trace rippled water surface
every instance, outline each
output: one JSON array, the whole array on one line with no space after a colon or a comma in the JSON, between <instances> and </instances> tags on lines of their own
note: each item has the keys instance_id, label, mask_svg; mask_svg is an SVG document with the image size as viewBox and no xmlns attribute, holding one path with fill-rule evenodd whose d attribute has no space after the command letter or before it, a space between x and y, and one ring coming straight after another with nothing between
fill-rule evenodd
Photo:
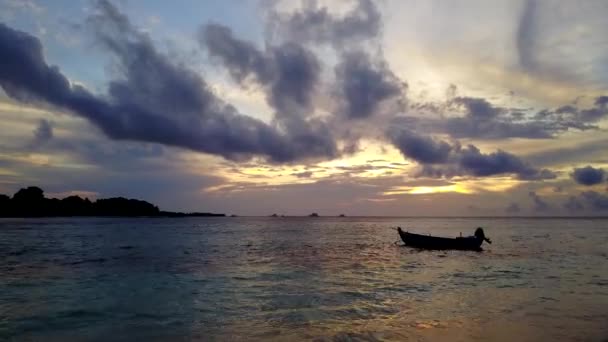
<instances>
[{"instance_id":1,"label":"rippled water surface","mask_svg":"<svg viewBox=\"0 0 608 342\"><path fill-rule=\"evenodd\" d=\"M0 339L57 341L72 340L147 340L274 340L367 341L388 340L455 341L464 340L537 341L563 340L600 341L608 338L608 219L454 219L366 218L226 218L134 219L0 219ZM420 251L396 245L397 233L389 228L397 225L419 232L450 236L470 234L481 225L494 242L483 252L436 252Z\"/></svg>"}]
</instances>

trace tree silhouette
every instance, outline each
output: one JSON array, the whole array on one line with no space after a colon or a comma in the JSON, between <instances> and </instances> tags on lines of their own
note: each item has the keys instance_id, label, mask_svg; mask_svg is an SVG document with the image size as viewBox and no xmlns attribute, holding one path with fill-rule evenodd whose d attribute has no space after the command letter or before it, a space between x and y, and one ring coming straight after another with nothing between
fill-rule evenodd
<instances>
[{"instance_id":1,"label":"tree silhouette","mask_svg":"<svg viewBox=\"0 0 608 342\"><path fill-rule=\"evenodd\" d=\"M134 199L129 199L121 197L104 199L99 199L93 203L87 198L84 199L78 196L70 196L63 199L50 198L45 198L43 189L31 185L30 187L19 189L11 198L5 195L0 195L0 217L36 217L59 216L118 216L122 217L145 216L162 216L171 217L194 216L225 216L224 214L202 213L181 213L160 211L158 207L146 201Z\"/></svg>"}]
</instances>

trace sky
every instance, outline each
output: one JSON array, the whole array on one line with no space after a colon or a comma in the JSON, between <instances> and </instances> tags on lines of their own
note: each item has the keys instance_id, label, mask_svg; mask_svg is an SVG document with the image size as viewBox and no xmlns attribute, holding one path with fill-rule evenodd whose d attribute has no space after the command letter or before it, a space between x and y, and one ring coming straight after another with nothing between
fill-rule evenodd
<instances>
[{"instance_id":1,"label":"sky","mask_svg":"<svg viewBox=\"0 0 608 342\"><path fill-rule=\"evenodd\" d=\"M241 215L301 215L444 216L569 216L608 215L608 40L607 1L433 1L390 0L298 1L265 0L251 1L35 0L0 0L0 193L12 194L22 187L33 185L43 188L47 197L83 196L92 199L119 196L144 199L166 210L218 212Z\"/></svg>"}]
</instances>

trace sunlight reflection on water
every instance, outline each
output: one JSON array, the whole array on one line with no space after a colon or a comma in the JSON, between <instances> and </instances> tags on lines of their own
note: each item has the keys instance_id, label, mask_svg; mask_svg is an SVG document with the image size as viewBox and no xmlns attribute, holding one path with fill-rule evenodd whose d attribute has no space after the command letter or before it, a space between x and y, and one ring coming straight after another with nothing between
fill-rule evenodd
<instances>
[{"instance_id":1,"label":"sunlight reflection on water","mask_svg":"<svg viewBox=\"0 0 608 342\"><path fill-rule=\"evenodd\" d=\"M0 221L0 336L11 339L80 340L160 340L183 339L218 340L447 340L529 340L548 339L571 340L595 340L608 337L608 220L520 219L300 218L186 218L178 219L41 219ZM394 245L399 236L389 227L398 225L416 231L449 236L468 234L481 224L494 242L483 253L448 251L427 252Z\"/></svg>"}]
</instances>

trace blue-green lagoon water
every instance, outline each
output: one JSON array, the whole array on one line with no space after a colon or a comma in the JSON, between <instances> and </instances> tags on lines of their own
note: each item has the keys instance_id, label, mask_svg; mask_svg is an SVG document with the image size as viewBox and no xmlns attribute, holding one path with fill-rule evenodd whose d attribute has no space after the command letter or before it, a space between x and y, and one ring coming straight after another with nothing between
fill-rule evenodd
<instances>
[{"instance_id":1,"label":"blue-green lagoon water","mask_svg":"<svg viewBox=\"0 0 608 342\"><path fill-rule=\"evenodd\" d=\"M608 338L608 219L381 218L346 218L96 218L0 219L0 340L30 341L162 341L185 340L218 341L287 341L306 340L329 341L486 341L601 341ZM448 236L469 235L479 225L493 241L483 253L455 251L423 251L397 246L398 234L388 227L399 225L412 231Z\"/></svg>"}]
</instances>

